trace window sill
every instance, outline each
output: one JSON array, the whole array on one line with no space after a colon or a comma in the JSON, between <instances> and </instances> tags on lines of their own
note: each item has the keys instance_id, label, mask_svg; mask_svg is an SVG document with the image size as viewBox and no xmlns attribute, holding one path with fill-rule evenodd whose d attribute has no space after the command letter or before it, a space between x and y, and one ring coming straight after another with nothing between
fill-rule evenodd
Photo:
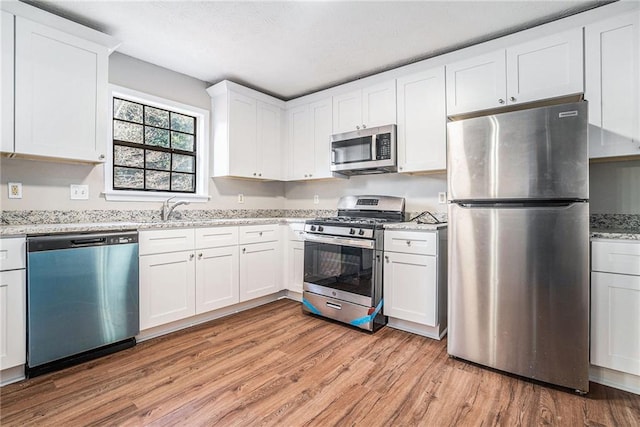
<instances>
[{"instance_id":1,"label":"window sill","mask_svg":"<svg viewBox=\"0 0 640 427\"><path fill-rule=\"evenodd\" d=\"M102 193L107 201L147 202L162 202L173 197L178 200L182 200L194 203L204 203L210 200L210 196L205 195L178 193L152 193L141 191L107 191Z\"/></svg>"}]
</instances>

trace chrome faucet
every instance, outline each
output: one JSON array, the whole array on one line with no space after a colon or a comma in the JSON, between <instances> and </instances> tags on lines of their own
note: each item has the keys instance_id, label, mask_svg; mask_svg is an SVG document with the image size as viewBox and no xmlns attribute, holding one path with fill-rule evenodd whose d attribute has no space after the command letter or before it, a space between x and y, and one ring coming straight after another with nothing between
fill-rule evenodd
<instances>
[{"instance_id":1,"label":"chrome faucet","mask_svg":"<svg viewBox=\"0 0 640 427\"><path fill-rule=\"evenodd\" d=\"M174 199L177 196L174 196L164 201L162 208L162 211L161 216L163 221L167 221L176 207L182 205L187 205L190 203L189 201L181 200L175 202L175 203L171 204L170 201Z\"/></svg>"}]
</instances>

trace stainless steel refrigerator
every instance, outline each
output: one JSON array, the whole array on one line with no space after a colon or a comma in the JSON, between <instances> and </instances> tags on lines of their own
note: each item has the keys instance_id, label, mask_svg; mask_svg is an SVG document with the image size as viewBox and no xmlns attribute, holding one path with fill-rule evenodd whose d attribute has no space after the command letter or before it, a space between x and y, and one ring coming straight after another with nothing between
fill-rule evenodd
<instances>
[{"instance_id":1,"label":"stainless steel refrigerator","mask_svg":"<svg viewBox=\"0 0 640 427\"><path fill-rule=\"evenodd\" d=\"M589 238L587 102L572 103L472 118L448 123L449 259L449 307L448 351L450 355L503 371L584 392L588 392L589 341Z\"/></svg>"}]
</instances>

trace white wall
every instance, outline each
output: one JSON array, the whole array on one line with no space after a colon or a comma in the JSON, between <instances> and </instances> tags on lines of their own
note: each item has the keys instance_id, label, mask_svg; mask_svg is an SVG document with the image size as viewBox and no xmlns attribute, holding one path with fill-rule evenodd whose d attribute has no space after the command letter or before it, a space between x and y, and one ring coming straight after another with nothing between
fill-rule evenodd
<instances>
[{"instance_id":1,"label":"white wall","mask_svg":"<svg viewBox=\"0 0 640 427\"><path fill-rule=\"evenodd\" d=\"M590 166L590 212L597 213L640 214L640 160L634 160L632 161L625 161L605 163L592 163Z\"/></svg>"},{"instance_id":2,"label":"white wall","mask_svg":"<svg viewBox=\"0 0 640 427\"><path fill-rule=\"evenodd\" d=\"M53 209L68 210L97 209L153 209L159 206L158 202L133 203L129 202L107 202L101 194L104 189L104 165L69 164L30 160L1 158L0 163L0 202L2 210L49 210ZM198 107L211 111L210 97L206 92L207 83L119 53L115 53L110 56L109 67L109 79L111 83ZM195 203L180 209L281 209L284 205L284 184L279 182L256 182L244 180L222 179L210 179L209 184L210 201L206 203ZM85 184L89 186L89 200L69 200L69 184ZM21 182L23 186L23 199L8 199L7 182ZM241 205L237 203L237 193L244 193L245 203Z\"/></svg>"},{"instance_id":3,"label":"white wall","mask_svg":"<svg viewBox=\"0 0 640 427\"><path fill-rule=\"evenodd\" d=\"M386 195L406 197L406 210L410 212L420 212L426 210L437 212L446 212L446 204L438 204L438 192L446 192L446 174L418 175L384 174L380 175L356 176L346 179L335 179L320 181L298 182L290 182L285 185L285 209L335 209L340 195ZM318 194L320 201L318 205L313 204L313 196Z\"/></svg>"}]
</instances>

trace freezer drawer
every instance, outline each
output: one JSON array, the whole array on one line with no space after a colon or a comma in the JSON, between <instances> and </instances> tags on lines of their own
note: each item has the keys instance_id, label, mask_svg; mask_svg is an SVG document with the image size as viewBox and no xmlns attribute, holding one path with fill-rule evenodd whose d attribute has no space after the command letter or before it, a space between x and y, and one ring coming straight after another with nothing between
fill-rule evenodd
<instances>
[{"instance_id":1,"label":"freezer drawer","mask_svg":"<svg viewBox=\"0 0 640 427\"><path fill-rule=\"evenodd\" d=\"M535 199L588 199L588 153L587 130L587 102L580 102L479 117L448 123L448 183L450 200Z\"/></svg>"},{"instance_id":2,"label":"freezer drawer","mask_svg":"<svg viewBox=\"0 0 640 427\"><path fill-rule=\"evenodd\" d=\"M451 355L501 370L578 390L588 391L589 335L589 258L588 203L575 203L566 206L521 208L507 207L465 207L455 204L449 205L449 327L448 350Z\"/></svg>"}]
</instances>

